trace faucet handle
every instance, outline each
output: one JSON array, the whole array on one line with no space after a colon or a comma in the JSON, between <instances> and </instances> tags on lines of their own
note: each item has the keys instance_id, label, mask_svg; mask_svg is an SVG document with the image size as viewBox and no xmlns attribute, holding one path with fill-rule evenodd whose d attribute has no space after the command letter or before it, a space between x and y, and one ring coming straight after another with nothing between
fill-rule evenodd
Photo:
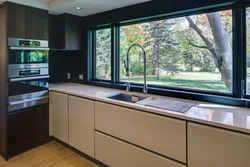
<instances>
[{"instance_id":1,"label":"faucet handle","mask_svg":"<svg viewBox=\"0 0 250 167\"><path fill-rule=\"evenodd\" d=\"M129 92L130 92L130 83L126 83L126 91Z\"/></svg>"}]
</instances>

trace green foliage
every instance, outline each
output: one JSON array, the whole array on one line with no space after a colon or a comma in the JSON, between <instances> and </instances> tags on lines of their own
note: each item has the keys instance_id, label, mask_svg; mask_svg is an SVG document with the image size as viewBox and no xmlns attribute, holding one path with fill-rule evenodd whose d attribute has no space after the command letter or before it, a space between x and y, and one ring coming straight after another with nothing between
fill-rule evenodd
<instances>
[{"instance_id":1,"label":"green foliage","mask_svg":"<svg viewBox=\"0 0 250 167\"><path fill-rule=\"evenodd\" d=\"M111 78L111 29L102 29L96 31L96 78L99 79L106 80L110 80Z\"/></svg>"}]
</instances>

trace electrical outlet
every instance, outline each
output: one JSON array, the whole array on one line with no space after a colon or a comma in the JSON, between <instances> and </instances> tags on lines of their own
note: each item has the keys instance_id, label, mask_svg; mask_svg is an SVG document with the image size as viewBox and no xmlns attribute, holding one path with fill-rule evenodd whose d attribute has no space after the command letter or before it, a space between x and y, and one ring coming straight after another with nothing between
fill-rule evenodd
<instances>
[{"instance_id":1,"label":"electrical outlet","mask_svg":"<svg viewBox=\"0 0 250 167\"><path fill-rule=\"evenodd\" d=\"M84 79L84 75L83 74L79 74L79 80L83 80Z\"/></svg>"},{"instance_id":2,"label":"electrical outlet","mask_svg":"<svg viewBox=\"0 0 250 167\"><path fill-rule=\"evenodd\" d=\"M67 79L70 79L71 75L70 77L70 73L67 73Z\"/></svg>"}]
</instances>

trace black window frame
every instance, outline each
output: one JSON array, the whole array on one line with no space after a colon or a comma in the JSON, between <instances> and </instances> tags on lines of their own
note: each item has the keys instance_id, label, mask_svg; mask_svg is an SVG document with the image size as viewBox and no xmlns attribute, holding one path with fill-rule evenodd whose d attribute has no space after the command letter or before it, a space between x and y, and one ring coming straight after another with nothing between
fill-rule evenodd
<instances>
[{"instance_id":1,"label":"black window frame","mask_svg":"<svg viewBox=\"0 0 250 167\"><path fill-rule=\"evenodd\" d=\"M247 37L246 39L247 32L246 15L247 14L246 11L247 8L250 8L250 2L247 2L243 4L242 7L245 10L242 10L242 26L243 34L242 32L243 46L243 51L244 55L243 60L243 78L244 84L243 82L244 86L243 84L244 88L243 91L242 95L243 93L243 98L250 99L250 94L248 94L247 89Z\"/></svg>"},{"instance_id":2,"label":"black window frame","mask_svg":"<svg viewBox=\"0 0 250 167\"><path fill-rule=\"evenodd\" d=\"M170 87L166 86L154 85L148 85L150 94L155 94L176 97L212 102L223 104L242 106L247 106L247 98L250 98L250 95L246 94L246 39L246 30L245 13L246 7L250 7L250 2L234 2L210 7L206 7L198 9L182 11L158 16L154 16L146 18L141 18L129 21L124 21L103 26L90 28L89 31L93 33L94 30L107 27L112 28L112 55L111 60L112 70L111 68L112 77L111 81L108 81L108 84L102 83L107 81L93 79L93 75L88 81L89 84L94 85L102 85L102 86L120 89L124 89L125 82L120 82L120 27L123 26L142 23L153 21L166 19L170 19L187 16L219 11L226 10L232 10L233 39L233 47L232 45L233 53L233 62L232 66L233 70L232 91L231 93L214 91L198 90L186 88ZM143 84L137 83L131 83L131 91L141 92ZM89 58L95 56L89 50ZM88 68L89 71L88 74L91 74L92 69ZM90 41L94 41L91 35L89 40ZM89 48L93 51L93 47Z\"/></svg>"}]
</instances>

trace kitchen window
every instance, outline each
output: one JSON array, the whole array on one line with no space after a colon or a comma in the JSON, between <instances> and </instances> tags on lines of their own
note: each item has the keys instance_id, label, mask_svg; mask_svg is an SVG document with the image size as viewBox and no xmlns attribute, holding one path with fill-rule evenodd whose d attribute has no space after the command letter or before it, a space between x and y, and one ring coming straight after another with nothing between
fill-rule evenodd
<instances>
[{"instance_id":1,"label":"kitchen window","mask_svg":"<svg viewBox=\"0 0 250 167\"><path fill-rule=\"evenodd\" d=\"M241 38L242 32L239 31L239 25L237 21L236 12L244 10L246 8L236 9L230 6L211 10L211 9L190 14L169 15L169 16L129 22L124 22L117 24L104 25L90 30L90 48L92 48L90 59L91 66L89 74L91 83L94 84L117 88L124 88L127 82L131 84L132 90L141 92L143 84L144 66L143 51L138 47L134 47L130 50L129 63L129 77L125 67L127 64L127 52L130 46L134 44L139 44L145 49L147 62L146 71L148 88L150 93L180 97L187 96L191 99L204 98L211 102L216 100L211 95L222 98L226 97L242 97L243 78L235 74L243 73L242 69L237 67L238 64L242 64L243 56L239 52L238 46L243 46L238 42ZM229 99L221 101L231 103ZM241 101L235 103L242 105Z\"/></svg>"},{"instance_id":2,"label":"kitchen window","mask_svg":"<svg viewBox=\"0 0 250 167\"><path fill-rule=\"evenodd\" d=\"M111 80L111 28L105 28L107 29L103 29L95 30L94 33L95 40L94 41L94 54L95 54L93 63L94 62L93 67L94 65L94 71L93 76L95 80L100 80L107 81Z\"/></svg>"},{"instance_id":3,"label":"kitchen window","mask_svg":"<svg viewBox=\"0 0 250 167\"><path fill-rule=\"evenodd\" d=\"M190 89L215 92L232 93L233 76L232 69L233 49L232 35L233 33L232 10L224 10L214 12L188 16L173 18L123 26L120 27L120 82L143 83L143 53L138 47L134 47L130 52L130 74L127 78L123 60L126 59L127 50L131 45L136 43L142 46L146 50L147 58L147 83L152 86L171 87L185 89Z\"/></svg>"}]
</instances>

